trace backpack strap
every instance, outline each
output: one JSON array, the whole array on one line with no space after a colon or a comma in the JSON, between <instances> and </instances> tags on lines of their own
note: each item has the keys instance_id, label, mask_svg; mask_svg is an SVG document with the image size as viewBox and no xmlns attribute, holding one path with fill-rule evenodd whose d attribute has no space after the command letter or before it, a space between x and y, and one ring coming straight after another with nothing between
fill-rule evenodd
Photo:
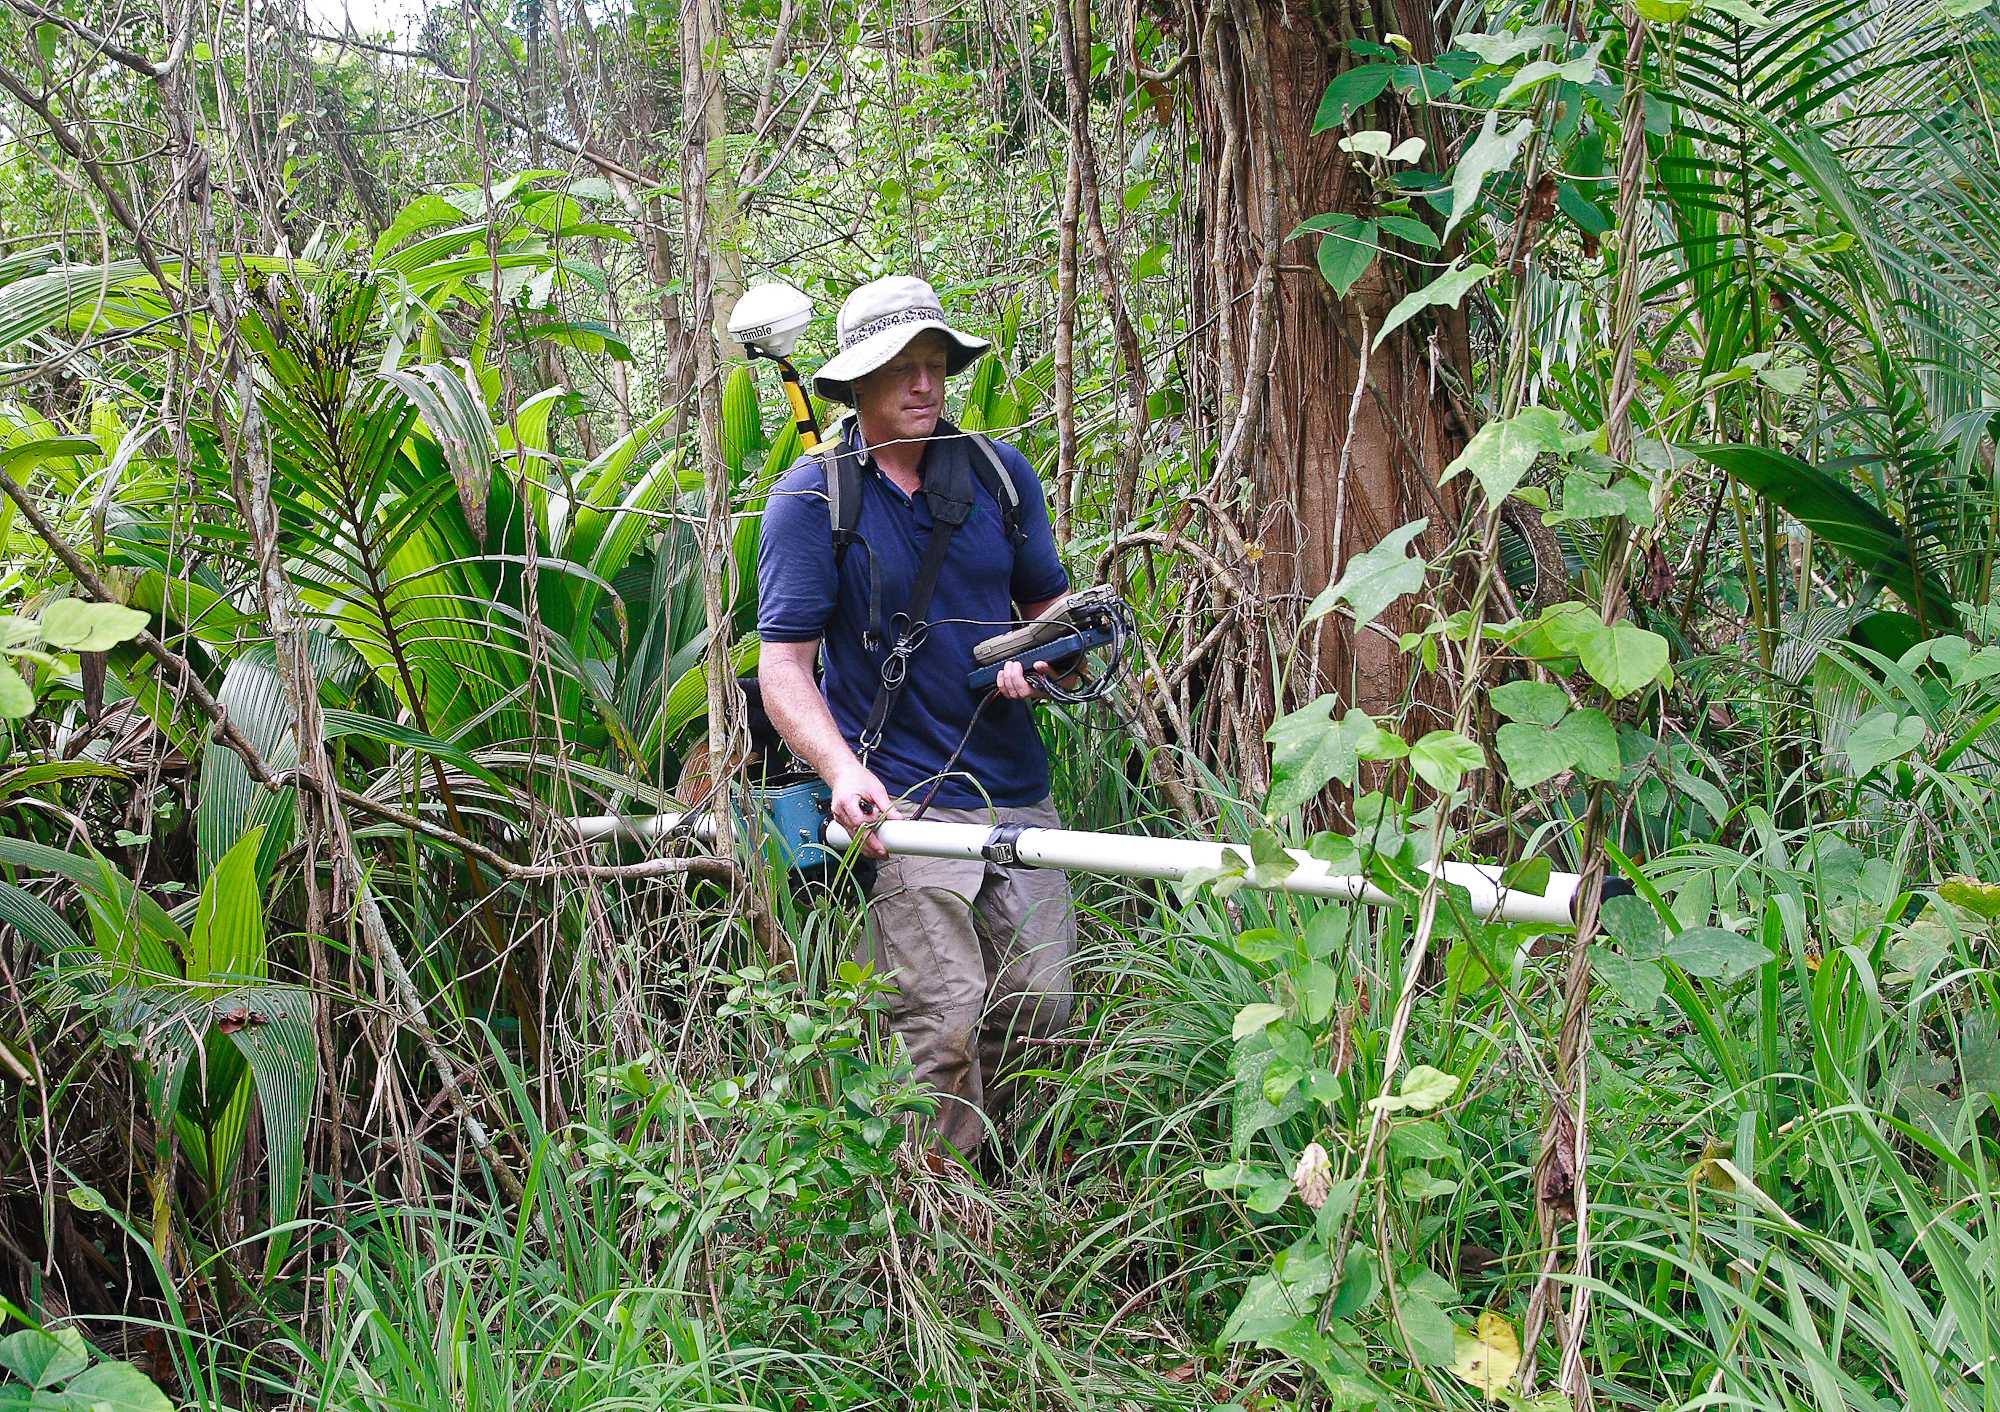
<instances>
[{"instance_id":1,"label":"backpack strap","mask_svg":"<svg viewBox=\"0 0 2000 1412\"><path fill-rule=\"evenodd\" d=\"M923 644L928 631L927 613L946 560L948 548L962 516L958 520L942 519L935 521L906 612L897 614L898 629L895 643L880 668L879 686L858 743L858 755L865 767L869 755L880 743L882 732L907 681L909 660Z\"/></svg>"},{"instance_id":2,"label":"backpack strap","mask_svg":"<svg viewBox=\"0 0 2000 1412\"><path fill-rule=\"evenodd\" d=\"M991 440L980 432L964 433L980 454L972 458L974 469L1000 507L1009 543L1017 548L1026 540L1020 524L1020 495L1012 476Z\"/></svg>"},{"instance_id":3,"label":"backpack strap","mask_svg":"<svg viewBox=\"0 0 2000 1412\"><path fill-rule=\"evenodd\" d=\"M933 518L929 538L906 608L894 617L893 642L880 668L878 690L857 744L862 763L880 743L884 729L906 683L911 659L922 647L929 631L928 612L944 568L953 536L974 509L973 472L985 479L985 470L977 465L981 458L961 454L955 446L946 446L942 456L930 461L921 492L928 502ZM939 433L955 438L958 429L940 421ZM990 492L1006 506L997 489Z\"/></svg>"},{"instance_id":4,"label":"backpack strap","mask_svg":"<svg viewBox=\"0 0 2000 1412\"><path fill-rule=\"evenodd\" d=\"M844 420L835 426L814 452L825 472L835 568L838 574L852 545L859 543L869 562L869 610L864 632L864 646L872 651L881 650L885 640L883 616L883 572L880 562L857 530L863 502L862 473L859 454L848 439L849 424Z\"/></svg>"},{"instance_id":5,"label":"backpack strap","mask_svg":"<svg viewBox=\"0 0 2000 1412\"><path fill-rule=\"evenodd\" d=\"M879 686L857 745L863 765L876 747L907 679L910 658L922 647L928 632L928 613L955 531L972 509L969 486L955 494L943 483L927 489L933 514L932 532L905 611L897 615L895 639L880 669ZM859 543L869 558L869 610L863 645L871 651L881 650L887 642L882 613L883 583L881 563L857 531L863 491L860 456L848 439L845 422L831 433L818 453L826 473L829 514L837 571L851 545ZM1026 538L1020 526L1020 496L1012 476L990 440L979 433L965 433L979 453L968 457L972 469L999 506L1009 543L1017 548ZM957 436L957 429L940 422L939 432Z\"/></svg>"},{"instance_id":6,"label":"backpack strap","mask_svg":"<svg viewBox=\"0 0 2000 1412\"><path fill-rule=\"evenodd\" d=\"M820 462L826 478L828 506L836 561L836 565L844 561L846 550L854 540L861 509L861 478L859 456L847 439L848 425L845 420L835 425L812 453Z\"/></svg>"}]
</instances>

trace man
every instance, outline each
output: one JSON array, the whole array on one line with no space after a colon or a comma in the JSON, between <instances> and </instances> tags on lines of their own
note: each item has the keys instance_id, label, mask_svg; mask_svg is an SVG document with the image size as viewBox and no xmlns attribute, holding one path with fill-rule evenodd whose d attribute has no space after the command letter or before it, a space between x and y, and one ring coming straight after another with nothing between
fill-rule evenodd
<instances>
[{"instance_id":1,"label":"man","mask_svg":"<svg viewBox=\"0 0 2000 1412\"><path fill-rule=\"evenodd\" d=\"M831 787L833 816L853 833L930 800L929 819L1057 827L1045 751L1031 713L1037 689L1017 662L1004 669L992 702L965 684L978 642L1046 610L1068 591L1039 483L1027 459L1011 447L978 441L941 420L946 380L978 361L990 344L950 328L930 284L892 276L860 287L844 303L837 322L839 351L814 377L815 392L856 409L820 454L801 458L769 496L760 539L760 685L766 712L789 745ZM892 1028L904 1038L917 1075L942 1096L933 1138L969 1162L1011 1098L1004 1071L1018 1062L1018 1040L1058 1030L1069 1019L1075 918L1064 873L956 860L889 858L871 832L863 847L881 862L870 887L867 948L879 971L893 973ZM858 464L860 511L839 549L828 487L852 486ZM868 729L883 692L883 663L900 649L906 670L885 719ZM927 608L914 602L937 534L946 533ZM813 671L823 658L824 690Z\"/></svg>"}]
</instances>

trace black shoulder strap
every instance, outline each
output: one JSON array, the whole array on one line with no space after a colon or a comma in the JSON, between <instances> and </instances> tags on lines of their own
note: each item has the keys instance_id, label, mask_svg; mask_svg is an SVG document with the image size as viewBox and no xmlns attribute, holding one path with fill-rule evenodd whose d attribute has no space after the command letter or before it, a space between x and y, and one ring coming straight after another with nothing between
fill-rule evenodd
<instances>
[{"instance_id":1,"label":"black shoulder strap","mask_svg":"<svg viewBox=\"0 0 2000 1412\"><path fill-rule=\"evenodd\" d=\"M945 563L950 543L959 521L935 519L905 613L897 615L900 624L897 639L880 670L880 683L859 741L859 753L864 765L870 752L880 743L881 735L907 680L909 658L922 646L928 628L927 613Z\"/></svg>"},{"instance_id":2,"label":"black shoulder strap","mask_svg":"<svg viewBox=\"0 0 2000 1412\"><path fill-rule=\"evenodd\" d=\"M858 744L863 763L876 746L906 682L910 657L921 647L928 631L927 616L955 531L970 508L969 487L962 501L943 483L926 491L932 496L933 525L906 610L898 616L898 635L880 669L880 684ZM837 570L851 544L860 543L870 562L869 616L863 644L870 650L880 650L886 640L882 620L882 574L880 562L857 532L861 509L862 481L860 459L840 428L820 455L827 474L829 512ZM985 436L970 432L969 438L980 454L968 458L974 470L999 505L1010 544L1021 543L1018 488L993 444ZM941 422L939 430L951 436L957 429Z\"/></svg>"},{"instance_id":3,"label":"black shoulder strap","mask_svg":"<svg viewBox=\"0 0 2000 1412\"><path fill-rule=\"evenodd\" d=\"M869 608L863 643L870 650L880 650L884 640L882 606L883 596L882 565L857 530L863 501L862 473L859 454L848 439L848 426L844 423L836 426L815 452L825 471L835 570L838 574L852 545L859 543L869 562Z\"/></svg>"},{"instance_id":4,"label":"black shoulder strap","mask_svg":"<svg viewBox=\"0 0 2000 1412\"><path fill-rule=\"evenodd\" d=\"M843 423L835 426L814 453L821 462L826 477L828 502L836 565L844 561L847 548L854 541L861 510L861 469L859 456L847 437L848 427Z\"/></svg>"},{"instance_id":5,"label":"black shoulder strap","mask_svg":"<svg viewBox=\"0 0 2000 1412\"><path fill-rule=\"evenodd\" d=\"M846 426L836 426L815 454L820 457L826 476L830 520L837 567L844 562L848 548L860 537L857 532L862 500L860 457L846 438ZM1017 546L1024 536L1020 526L1020 494L1012 475L990 439L977 432L963 434L980 454L971 458L974 471L1000 507L1009 540ZM948 434L956 431L946 423L939 427Z\"/></svg>"}]
</instances>

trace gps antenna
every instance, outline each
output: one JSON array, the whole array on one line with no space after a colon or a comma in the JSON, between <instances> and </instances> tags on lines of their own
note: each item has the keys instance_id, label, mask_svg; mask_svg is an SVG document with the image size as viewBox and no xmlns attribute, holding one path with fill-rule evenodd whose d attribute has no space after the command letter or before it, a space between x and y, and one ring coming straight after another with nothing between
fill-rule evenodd
<instances>
[{"instance_id":1,"label":"gps antenna","mask_svg":"<svg viewBox=\"0 0 2000 1412\"><path fill-rule=\"evenodd\" d=\"M767 359L777 364L803 445L809 451L817 447L822 437L798 372L789 357L812 317L813 305L808 295L785 284L772 283L757 286L746 292L733 308L726 328L730 336L742 344L751 357Z\"/></svg>"}]
</instances>

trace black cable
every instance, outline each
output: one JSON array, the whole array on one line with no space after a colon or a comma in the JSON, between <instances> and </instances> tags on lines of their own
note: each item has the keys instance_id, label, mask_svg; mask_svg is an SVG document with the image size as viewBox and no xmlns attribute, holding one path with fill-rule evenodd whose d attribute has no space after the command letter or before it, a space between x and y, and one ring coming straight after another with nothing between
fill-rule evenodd
<instances>
[{"instance_id":1,"label":"black cable","mask_svg":"<svg viewBox=\"0 0 2000 1412\"><path fill-rule=\"evenodd\" d=\"M960 617L930 619L926 626L933 627L948 625L957 625L1013 629L1027 626L1044 620L1033 620L1017 618L1008 620L983 620Z\"/></svg>"},{"instance_id":2,"label":"black cable","mask_svg":"<svg viewBox=\"0 0 2000 1412\"><path fill-rule=\"evenodd\" d=\"M1043 673L1029 673L1028 677L1048 699L1065 704L1087 704L1108 694L1124 664L1124 656L1131 630L1127 609L1121 603L1110 610L1113 636L1104 670L1088 682L1074 689L1064 688ZM1001 694L996 684L983 695L957 745L941 770L937 772L911 819L921 821L946 777L951 775L987 706Z\"/></svg>"},{"instance_id":3,"label":"black cable","mask_svg":"<svg viewBox=\"0 0 2000 1412\"><path fill-rule=\"evenodd\" d=\"M1074 689L1064 687L1044 674L1032 673L1029 677L1048 698L1066 704L1083 704L1100 699L1109 692L1123 666L1123 659L1130 632L1126 609L1122 604L1112 608L1109 614L1113 636L1107 655L1107 666L1097 677Z\"/></svg>"},{"instance_id":4,"label":"black cable","mask_svg":"<svg viewBox=\"0 0 2000 1412\"><path fill-rule=\"evenodd\" d=\"M945 778L949 777L967 745L985 709L1000 693L996 686L989 689L980 701L956 747L942 769L934 777L929 789L911 817L912 822L923 818Z\"/></svg>"}]
</instances>

